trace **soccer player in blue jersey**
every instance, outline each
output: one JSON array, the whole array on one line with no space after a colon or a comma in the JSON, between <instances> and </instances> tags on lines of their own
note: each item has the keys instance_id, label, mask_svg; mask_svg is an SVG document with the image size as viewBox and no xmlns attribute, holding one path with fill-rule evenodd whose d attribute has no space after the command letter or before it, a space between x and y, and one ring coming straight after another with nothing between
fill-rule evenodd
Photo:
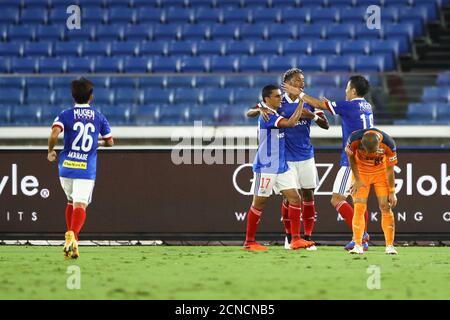
<instances>
[{"instance_id":1,"label":"soccer player in blue jersey","mask_svg":"<svg viewBox=\"0 0 450 320\"><path fill-rule=\"evenodd\" d=\"M372 106L364 97L369 91L369 82L362 75L356 75L349 78L345 92L346 96L346 101L337 101L319 100L306 94L303 90L295 88L286 82L284 86L290 89L294 94L298 94L300 98L317 109L328 110L334 115L340 115L342 122L342 149L340 163L341 167L336 177L333 187L333 193L331 203L343 218L348 226L352 229L353 208L346 200L350 194L351 176L351 170L345 150L346 143L350 134L354 131L373 127L373 119ZM367 232L368 213L366 209L365 216L366 225L363 240L364 251L368 249L368 244L369 236ZM353 249L355 243L353 240L344 247L348 250Z\"/></svg>"},{"instance_id":2,"label":"soccer player in blue jersey","mask_svg":"<svg viewBox=\"0 0 450 320\"><path fill-rule=\"evenodd\" d=\"M326 129L330 128L328 122L322 110L316 110L310 105L305 103L302 113L301 118L294 127L285 129L286 151L286 158L289 168L294 172L297 188L301 194L302 198L302 217L304 228L304 233L303 238L310 241L315 223L315 214L314 191L317 186L318 177L314 159L314 151L310 137L310 126L313 120L322 128ZM299 102L298 95L292 95L285 91L278 113L283 116L290 118ZM303 71L297 68L293 68L286 71L283 75L283 82L287 82L291 85L302 90L304 89L305 84ZM285 249L290 249L291 236L290 231L290 221L288 213L289 202L284 197L281 208L282 221L286 232L285 245ZM259 114L265 119L270 110L257 107L247 111L247 116L253 117ZM316 250L316 246L311 246L306 250Z\"/></svg>"},{"instance_id":3,"label":"soccer player in blue jersey","mask_svg":"<svg viewBox=\"0 0 450 320\"><path fill-rule=\"evenodd\" d=\"M315 243L300 238L300 208L301 198L297 191L295 179L293 172L287 165L285 154L285 128L290 128L294 127L300 118L303 108L303 102L299 101L295 110L288 120L277 112L281 104L282 98L281 90L276 85L268 85L262 89L262 96L263 100L260 104L262 108L266 108L271 111L266 122L261 116L258 122L258 133L259 143L258 150L253 165L254 178L252 188L254 195L252 204L247 215L247 223L246 240L243 248L247 250L264 251L268 248L255 241L255 237L262 211L273 190L281 192L289 201L288 215L291 221L291 227L292 241L290 245L291 249L307 248Z\"/></svg>"},{"instance_id":4,"label":"soccer player in blue jersey","mask_svg":"<svg viewBox=\"0 0 450 320\"><path fill-rule=\"evenodd\" d=\"M68 200L65 214L66 218L67 230L65 234L64 258L79 258L78 241L78 235L84 224L86 217L86 209L91 200L96 177L97 148L101 146L110 147L114 144L110 127L106 117L98 111L90 107L93 97L93 83L85 78L80 79L71 82L71 91L75 104L73 108L62 111L54 121L52 127L52 131L48 140L48 159L51 163L57 160L57 154L54 148L60 133L64 131L64 149L60 152L58 165L60 181ZM99 135L103 138L99 142Z\"/></svg>"}]
</instances>

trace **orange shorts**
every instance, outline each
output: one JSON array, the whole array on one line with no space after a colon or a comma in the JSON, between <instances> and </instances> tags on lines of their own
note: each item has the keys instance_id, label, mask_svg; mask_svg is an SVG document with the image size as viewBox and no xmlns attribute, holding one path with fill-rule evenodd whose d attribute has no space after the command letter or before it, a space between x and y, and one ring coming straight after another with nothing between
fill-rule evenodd
<instances>
[{"instance_id":1,"label":"orange shorts","mask_svg":"<svg viewBox=\"0 0 450 320\"><path fill-rule=\"evenodd\" d=\"M389 184L386 172L382 172L375 174L366 174L360 173L360 176L365 185L365 187L360 188L357 193L352 198L368 198L370 191L371 184L374 186L375 192L377 197L388 196L389 194ZM353 178L354 181L354 177Z\"/></svg>"}]
</instances>

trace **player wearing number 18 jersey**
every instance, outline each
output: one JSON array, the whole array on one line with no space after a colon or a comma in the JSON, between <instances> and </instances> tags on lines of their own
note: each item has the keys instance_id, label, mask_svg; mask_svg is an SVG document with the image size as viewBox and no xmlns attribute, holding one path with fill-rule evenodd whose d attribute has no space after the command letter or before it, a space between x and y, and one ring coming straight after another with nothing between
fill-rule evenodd
<instances>
[{"instance_id":1,"label":"player wearing number 18 jersey","mask_svg":"<svg viewBox=\"0 0 450 320\"><path fill-rule=\"evenodd\" d=\"M71 85L72 95L76 103L73 108L62 111L54 121L48 143L48 160L52 162L57 158L54 148L59 134L64 131L64 149L60 152L58 165L60 181L68 200L66 211L66 222L67 226L66 241L64 248L64 254L66 258L78 258L78 235L86 219L86 208L91 201L96 176L97 146L113 146L113 141L110 126L105 116L98 111L91 108L89 104L93 98L93 84L89 80L82 78L78 80L74 80ZM99 142L99 134L103 139Z\"/></svg>"}]
</instances>

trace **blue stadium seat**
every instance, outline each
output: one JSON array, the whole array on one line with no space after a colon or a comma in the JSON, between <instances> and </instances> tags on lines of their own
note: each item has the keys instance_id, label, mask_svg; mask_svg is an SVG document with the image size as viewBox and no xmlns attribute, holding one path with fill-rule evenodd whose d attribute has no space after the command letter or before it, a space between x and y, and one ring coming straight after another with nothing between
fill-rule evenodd
<instances>
[{"instance_id":1,"label":"blue stadium seat","mask_svg":"<svg viewBox=\"0 0 450 320\"><path fill-rule=\"evenodd\" d=\"M207 105L212 104L228 104L232 103L233 90L232 89L224 88L206 88L203 92L203 104Z\"/></svg>"},{"instance_id":2,"label":"blue stadium seat","mask_svg":"<svg viewBox=\"0 0 450 320\"><path fill-rule=\"evenodd\" d=\"M231 88L251 88L253 83L253 77L251 76L226 76L224 79L224 87Z\"/></svg>"},{"instance_id":3,"label":"blue stadium seat","mask_svg":"<svg viewBox=\"0 0 450 320\"><path fill-rule=\"evenodd\" d=\"M45 8L40 8L38 9L28 9L22 10L22 13L20 17L20 20L22 24L45 24L47 20L47 9Z\"/></svg>"},{"instance_id":4,"label":"blue stadium seat","mask_svg":"<svg viewBox=\"0 0 450 320\"><path fill-rule=\"evenodd\" d=\"M153 38L157 40L176 40L178 39L179 27L178 25L170 24L166 25L160 24L154 28Z\"/></svg>"},{"instance_id":5,"label":"blue stadium seat","mask_svg":"<svg viewBox=\"0 0 450 320\"><path fill-rule=\"evenodd\" d=\"M244 40L261 40L265 38L266 36L266 24L244 24L240 26L239 31L239 39Z\"/></svg>"},{"instance_id":6,"label":"blue stadium seat","mask_svg":"<svg viewBox=\"0 0 450 320\"><path fill-rule=\"evenodd\" d=\"M221 8L236 9L241 8L243 3L242 2L241 0L218 0L220 1L215 0L214 3L215 7Z\"/></svg>"},{"instance_id":7,"label":"blue stadium seat","mask_svg":"<svg viewBox=\"0 0 450 320\"><path fill-rule=\"evenodd\" d=\"M317 10L314 10L312 14L310 15L311 19L311 23L317 24L326 23L335 23L337 20L339 16L339 10L338 10L334 8L321 8Z\"/></svg>"},{"instance_id":8,"label":"blue stadium seat","mask_svg":"<svg viewBox=\"0 0 450 320\"><path fill-rule=\"evenodd\" d=\"M354 57L352 56L328 56L327 59L327 65L326 70L329 71L349 71L349 72L353 71L354 67Z\"/></svg>"},{"instance_id":9,"label":"blue stadium seat","mask_svg":"<svg viewBox=\"0 0 450 320\"><path fill-rule=\"evenodd\" d=\"M261 56L241 56L239 60L239 71L242 72L264 72L267 68L267 60L265 57Z\"/></svg>"},{"instance_id":10,"label":"blue stadium seat","mask_svg":"<svg viewBox=\"0 0 450 320\"><path fill-rule=\"evenodd\" d=\"M163 10L153 8L143 7L138 9L138 12L136 17L137 21L141 24L153 24L162 23L161 18L163 15Z\"/></svg>"},{"instance_id":11,"label":"blue stadium seat","mask_svg":"<svg viewBox=\"0 0 450 320\"><path fill-rule=\"evenodd\" d=\"M267 35L268 39L277 40L281 40L296 39L298 35L297 32L297 24L289 23L286 23L282 24L271 24L267 29Z\"/></svg>"},{"instance_id":12,"label":"blue stadium seat","mask_svg":"<svg viewBox=\"0 0 450 320\"><path fill-rule=\"evenodd\" d=\"M309 22L310 18L310 11L302 8L302 9L283 10L281 14L281 18L284 23L292 23L303 24Z\"/></svg>"},{"instance_id":13,"label":"blue stadium seat","mask_svg":"<svg viewBox=\"0 0 450 320\"><path fill-rule=\"evenodd\" d=\"M111 45L111 49L110 54L113 56L133 56L138 54L139 50L139 42L133 41L127 41L125 42L113 42Z\"/></svg>"},{"instance_id":14,"label":"blue stadium seat","mask_svg":"<svg viewBox=\"0 0 450 320\"><path fill-rule=\"evenodd\" d=\"M167 86L167 77L163 76L151 76L147 77L139 78L139 87L142 89L154 88L152 89L160 88L166 88Z\"/></svg>"},{"instance_id":15,"label":"blue stadium seat","mask_svg":"<svg viewBox=\"0 0 450 320\"><path fill-rule=\"evenodd\" d=\"M299 40L295 41L288 41L283 43L283 54L285 55L298 54L307 54L310 52L311 48L311 40Z\"/></svg>"},{"instance_id":16,"label":"blue stadium seat","mask_svg":"<svg viewBox=\"0 0 450 320\"><path fill-rule=\"evenodd\" d=\"M94 100L97 106L98 105L105 105L114 104L114 91L106 88L95 88L94 91Z\"/></svg>"},{"instance_id":17,"label":"blue stadium seat","mask_svg":"<svg viewBox=\"0 0 450 320\"><path fill-rule=\"evenodd\" d=\"M402 11L406 7L410 5L410 0L389 0L387 1L383 1L383 5L387 7L391 6L398 7L402 7ZM367 0L358 0L359 2L364 3L368 3L371 1ZM372 4L379 4L374 1ZM381 0L376 0L379 2L381 2Z\"/></svg>"},{"instance_id":18,"label":"blue stadium seat","mask_svg":"<svg viewBox=\"0 0 450 320\"><path fill-rule=\"evenodd\" d=\"M307 81L308 86L317 87L337 87L338 83L338 78L337 76L327 75L311 75L309 78L307 75Z\"/></svg>"},{"instance_id":19,"label":"blue stadium seat","mask_svg":"<svg viewBox=\"0 0 450 320\"><path fill-rule=\"evenodd\" d=\"M136 119L135 121L136 125L145 126L154 124L158 121L159 113L159 106L151 105L148 105L144 106L139 106L136 110Z\"/></svg>"},{"instance_id":20,"label":"blue stadium seat","mask_svg":"<svg viewBox=\"0 0 450 320\"><path fill-rule=\"evenodd\" d=\"M381 22L383 23L385 22L390 23L394 23L398 21L399 13L399 11L402 11L406 9L404 8L398 10L398 8L394 7L384 7L381 11Z\"/></svg>"},{"instance_id":21,"label":"blue stadium seat","mask_svg":"<svg viewBox=\"0 0 450 320\"><path fill-rule=\"evenodd\" d=\"M122 69L122 59L117 57L97 57L94 64L93 68L95 72L100 73L116 73L121 71Z\"/></svg>"},{"instance_id":22,"label":"blue stadium seat","mask_svg":"<svg viewBox=\"0 0 450 320\"><path fill-rule=\"evenodd\" d=\"M260 8L253 10L251 13L251 17L252 23L278 23L282 21L281 15L281 11L277 9L271 8Z\"/></svg>"},{"instance_id":23,"label":"blue stadium seat","mask_svg":"<svg viewBox=\"0 0 450 320\"><path fill-rule=\"evenodd\" d=\"M80 29L65 30L65 38L70 41L88 41L94 39L95 31L94 33L94 28L87 26L84 27Z\"/></svg>"},{"instance_id":24,"label":"blue stadium seat","mask_svg":"<svg viewBox=\"0 0 450 320\"><path fill-rule=\"evenodd\" d=\"M38 62L39 70L40 73L61 73L65 71L65 65L66 67L65 59L52 57L53 58L40 58Z\"/></svg>"},{"instance_id":25,"label":"blue stadium seat","mask_svg":"<svg viewBox=\"0 0 450 320\"><path fill-rule=\"evenodd\" d=\"M178 8L174 8L172 7L165 11L165 18L164 22L167 23L190 23L194 22L195 16L194 17L194 12L193 10L189 10L183 9L185 10L181 10Z\"/></svg>"},{"instance_id":26,"label":"blue stadium seat","mask_svg":"<svg viewBox=\"0 0 450 320\"><path fill-rule=\"evenodd\" d=\"M258 89L261 90L262 90L263 87L269 84L279 85L280 84L282 79L278 76L259 75L253 77L253 87Z\"/></svg>"},{"instance_id":27,"label":"blue stadium seat","mask_svg":"<svg viewBox=\"0 0 450 320\"><path fill-rule=\"evenodd\" d=\"M197 44L196 51L196 55L222 55L225 51L224 46L225 46L223 42L221 41L202 41L198 43Z\"/></svg>"},{"instance_id":28,"label":"blue stadium seat","mask_svg":"<svg viewBox=\"0 0 450 320\"><path fill-rule=\"evenodd\" d=\"M126 104L124 105L116 105L108 107L107 106L102 108L102 112L106 117L111 125L119 126L121 125L125 125L129 124L130 120L130 116L132 108L130 105Z\"/></svg>"},{"instance_id":29,"label":"blue stadium seat","mask_svg":"<svg viewBox=\"0 0 450 320\"><path fill-rule=\"evenodd\" d=\"M357 24L355 30L355 38L359 40L376 40L381 39L382 35L382 31L384 27L384 24L382 29L368 29L366 25L364 24Z\"/></svg>"},{"instance_id":30,"label":"blue stadium seat","mask_svg":"<svg viewBox=\"0 0 450 320\"><path fill-rule=\"evenodd\" d=\"M126 24L131 23L129 24L135 23L137 14L135 10L127 8L113 8L108 11L108 20L109 24Z\"/></svg>"},{"instance_id":31,"label":"blue stadium seat","mask_svg":"<svg viewBox=\"0 0 450 320\"><path fill-rule=\"evenodd\" d=\"M194 76L193 81L194 87L199 88L217 88L222 87L224 81L222 77L220 77L213 75L215 76Z\"/></svg>"},{"instance_id":32,"label":"blue stadium seat","mask_svg":"<svg viewBox=\"0 0 450 320\"><path fill-rule=\"evenodd\" d=\"M220 122L225 125L246 125L250 123L256 123L256 119L249 119L246 115L247 109L248 111L249 106L244 104L245 105L236 105L222 106L220 110Z\"/></svg>"},{"instance_id":33,"label":"blue stadium seat","mask_svg":"<svg viewBox=\"0 0 450 320\"><path fill-rule=\"evenodd\" d=\"M272 1L270 0L243 0L243 6L247 8L267 8Z\"/></svg>"},{"instance_id":34,"label":"blue stadium seat","mask_svg":"<svg viewBox=\"0 0 450 320\"><path fill-rule=\"evenodd\" d=\"M152 28L148 25L127 25L123 30L123 35L124 39L128 40L137 41L142 41L151 39L153 35Z\"/></svg>"},{"instance_id":35,"label":"blue stadium seat","mask_svg":"<svg viewBox=\"0 0 450 320\"><path fill-rule=\"evenodd\" d=\"M123 72L128 73L144 73L149 72L151 65L151 60L150 58L142 57L126 57L123 62L123 67L122 65Z\"/></svg>"},{"instance_id":36,"label":"blue stadium seat","mask_svg":"<svg viewBox=\"0 0 450 320\"><path fill-rule=\"evenodd\" d=\"M31 87L27 88L27 93L26 104L33 105L40 104L45 105L49 105L51 104L52 92L49 88L38 88Z\"/></svg>"},{"instance_id":37,"label":"blue stadium seat","mask_svg":"<svg viewBox=\"0 0 450 320\"><path fill-rule=\"evenodd\" d=\"M39 123L41 110L40 112L40 107L32 106L16 106L12 109L11 118L12 118L12 122L16 125L24 126L25 125L36 125Z\"/></svg>"},{"instance_id":38,"label":"blue stadium seat","mask_svg":"<svg viewBox=\"0 0 450 320\"><path fill-rule=\"evenodd\" d=\"M359 56L361 55L355 56L355 71L360 72L383 72L384 70L384 59L382 55L361 56Z\"/></svg>"},{"instance_id":39,"label":"blue stadium seat","mask_svg":"<svg viewBox=\"0 0 450 320\"><path fill-rule=\"evenodd\" d=\"M436 117L437 123L442 124L450 124L450 104L437 104L436 107Z\"/></svg>"},{"instance_id":40,"label":"blue stadium seat","mask_svg":"<svg viewBox=\"0 0 450 320\"><path fill-rule=\"evenodd\" d=\"M184 40L202 40L206 39L209 34L209 25L205 24L186 24L188 25L183 25L180 29L181 34L181 38Z\"/></svg>"},{"instance_id":41,"label":"blue stadium seat","mask_svg":"<svg viewBox=\"0 0 450 320\"><path fill-rule=\"evenodd\" d=\"M333 39L344 40L353 39L355 36L355 29L353 24L341 23L343 24L330 24L326 26L326 37L329 39Z\"/></svg>"},{"instance_id":42,"label":"blue stadium seat","mask_svg":"<svg viewBox=\"0 0 450 320\"><path fill-rule=\"evenodd\" d=\"M423 92L422 101L427 103L430 102L430 103L435 102L446 102L450 101L450 90L446 87L425 87Z\"/></svg>"},{"instance_id":43,"label":"blue stadium seat","mask_svg":"<svg viewBox=\"0 0 450 320\"><path fill-rule=\"evenodd\" d=\"M36 60L33 58L22 58L12 57L10 63L10 71L13 73L32 73L36 72L37 66Z\"/></svg>"},{"instance_id":44,"label":"blue stadium seat","mask_svg":"<svg viewBox=\"0 0 450 320\"><path fill-rule=\"evenodd\" d=\"M154 55L158 55L162 56L167 54L167 46L168 46L166 41L148 41L150 42L145 42L141 43L139 52L141 56L145 56L150 55L150 56Z\"/></svg>"},{"instance_id":45,"label":"blue stadium seat","mask_svg":"<svg viewBox=\"0 0 450 320\"><path fill-rule=\"evenodd\" d=\"M339 13L341 23L350 23L356 25L360 24L364 24L364 26L366 26L365 21L366 11L367 7L360 7L356 8L347 8L341 9Z\"/></svg>"},{"instance_id":46,"label":"blue stadium seat","mask_svg":"<svg viewBox=\"0 0 450 320\"><path fill-rule=\"evenodd\" d=\"M50 42L39 42L37 43L25 43L24 47L23 48L23 55L26 56L41 56L45 57L46 56L50 56L52 51L52 43Z\"/></svg>"},{"instance_id":47,"label":"blue stadium seat","mask_svg":"<svg viewBox=\"0 0 450 320\"><path fill-rule=\"evenodd\" d=\"M209 71L212 72L235 72L237 69L237 60L235 57L231 56L212 56L210 60L210 66Z\"/></svg>"},{"instance_id":48,"label":"blue stadium seat","mask_svg":"<svg viewBox=\"0 0 450 320\"><path fill-rule=\"evenodd\" d=\"M329 6L333 7L340 8L352 7L353 5L354 0L335 0L331 1L328 1Z\"/></svg>"},{"instance_id":49,"label":"blue stadium seat","mask_svg":"<svg viewBox=\"0 0 450 320\"><path fill-rule=\"evenodd\" d=\"M144 105L153 104L171 104L173 99L173 94L172 90L166 90L154 88L148 88L150 89L145 89L143 92L143 103Z\"/></svg>"},{"instance_id":50,"label":"blue stadium seat","mask_svg":"<svg viewBox=\"0 0 450 320\"><path fill-rule=\"evenodd\" d=\"M72 57L68 57L67 60L66 68L66 72L71 73L79 73L90 72L94 69L92 67L92 63L91 59L86 58Z\"/></svg>"},{"instance_id":51,"label":"blue stadium seat","mask_svg":"<svg viewBox=\"0 0 450 320\"><path fill-rule=\"evenodd\" d=\"M436 82L438 86L446 87L450 87L450 73L446 72L438 74L438 77Z\"/></svg>"},{"instance_id":52,"label":"blue stadium seat","mask_svg":"<svg viewBox=\"0 0 450 320\"><path fill-rule=\"evenodd\" d=\"M40 123L46 125L50 126L53 122L56 117L57 116L65 109L69 107L69 106L64 107L64 106L43 105L42 109L41 110L41 116Z\"/></svg>"},{"instance_id":53,"label":"blue stadium seat","mask_svg":"<svg viewBox=\"0 0 450 320\"><path fill-rule=\"evenodd\" d=\"M195 15L197 23L219 23L221 19L221 11L208 8L200 8L196 11Z\"/></svg>"},{"instance_id":54,"label":"blue stadium seat","mask_svg":"<svg viewBox=\"0 0 450 320\"><path fill-rule=\"evenodd\" d=\"M219 107L214 105L209 105L205 106L198 106L190 107L189 110L189 123L193 124L196 121L201 121L203 126L204 125L213 125L217 124L219 117Z\"/></svg>"},{"instance_id":55,"label":"blue stadium seat","mask_svg":"<svg viewBox=\"0 0 450 320\"><path fill-rule=\"evenodd\" d=\"M151 72L174 72L178 71L178 57L154 57L152 62L151 65Z\"/></svg>"},{"instance_id":56,"label":"blue stadium seat","mask_svg":"<svg viewBox=\"0 0 450 320\"><path fill-rule=\"evenodd\" d=\"M167 8L176 7L174 8L180 9L183 7L185 7L185 0L163 0L165 1L161 1L161 3L162 7Z\"/></svg>"},{"instance_id":57,"label":"blue stadium seat","mask_svg":"<svg viewBox=\"0 0 450 320\"><path fill-rule=\"evenodd\" d=\"M10 72L10 59L8 58L1 58L0 56L0 73L6 73Z\"/></svg>"},{"instance_id":58,"label":"blue stadium seat","mask_svg":"<svg viewBox=\"0 0 450 320\"><path fill-rule=\"evenodd\" d=\"M253 48L253 42L249 41L230 41L226 43L226 48L225 50L227 55L248 55L252 52Z\"/></svg>"},{"instance_id":59,"label":"blue stadium seat","mask_svg":"<svg viewBox=\"0 0 450 320\"><path fill-rule=\"evenodd\" d=\"M215 0L189 0L189 5L194 8L205 8L210 9L214 7L215 5Z\"/></svg>"},{"instance_id":60,"label":"blue stadium seat","mask_svg":"<svg viewBox=\"0 0 450 320\"><path fill-rule=\"evenodd\" d=\"M413 39L414 30L413 29L413 25L410 23L399 23L397 24L386 24L383 26L384 30L384 34L385 38L389 39L394 36L398 36L400 35L407 36L410 41Z\"/></svg>"},{"instance_id":61,"label":"blue stadium seat","mask_svg":"<svg viewBox=\"0 0 450 320\"><path fill-rule=\"evenodd\" d=\"M214 40L221 39L234 40L232 39L236 38L237 29L239 25L233 24L222 25L216 24L211 27L210 32L210 38Z\"/></svg>"},{"instance_id":62,"label":"blue stadium seat","mask_svg":"<svg viewBox=\"0 0 450 320\"><path fill-rule=\"evenodd\" d=\"M188 56L189 55L193 55L193 51L195 47L195 43L191 41L186 41L178 42L180 41L176 42L172 42L168 44L168 47L167 54L171 56L175 56L184 55Z\"/></svg>"},{"instance_id":63,"label":"blue stadium seat","mask_svg":"<svg viewBox=\"0 0 450 320\"><path fill-rule=\"evenodd\" d=\"M46 40L57 41L62 40L64 37L64 27L59 26L55 25L39 25L36 30L35 38L40 41L48 41Z\"/></svg>"},{"instance_id":64,"label":"blue stadium seat","mask_svg":"<svg viewBox=\"0 0 450 320\"><path fill-rule=\"evenodd\" d=\"M56 25L63 24L65 27L66 21L69 15L66 12L67 7L71 4L67 4L62 6L55 6L55 4L53 4L54 8L49 12L48 17L48 21L52 23L50 24Z\"/></svg>"},{"instance_id":65,"label":"blue stadium seat","mask_svg":"<svg viewBox=\"0 0 450 320\"><path fill-rule=\"evenodd\" d=\"M358 54L362 55L367 54L370 52L370 46L371 48L369 41L361 40L356 40L352 41L343 41L341 44L341 54L345 55L352 54ZM377 41L378 43L378 40L374 40Z\"/></svg>"},{"instance_id":66,"label":"blue stadium seat","mask_svg":"<svg viewBox=\"0 0 450 320\"><path fill-rule=\"evenodd\" d=\"M261 96L261 89L257 88L239 88L234 90L233 95L234 99L233 100L233 104L248 104L249 108L258 104L258 103L261 99L260 94Z\"/></svg>"},{"instance_id":67,"label":"blue stadium seat","mask_svg":"<svg viewBox=\"0 0 450 320\"><path fill-rule=\"evenodd\" d=\"M0 109L0 126L4 126L9 124L11 120L11 107L9 106L1 106Z\"/></svg>"},{"instance_id":68,"label":"blue stadium seat","mask_svg":"<svg viewBox=\"0 0 450 320\"><path fill-rule=\"evenodd\" d=\"M0 48L0 56L9 57L17 56L21 56L22 54L22 43L20 42L12 42L8 43L1 43Z\"/></svg>"},{"instance_id":69,"label":"blue stadium seat","mask_svg":"<svg viewBox=\"0 0 450 320\"><path fill-rule=\"evenodd\" d=\"M356 3L358 7L364 7L364 9L371 5L374 5L383 6L384 2L385 3L387 2L383 0L356 0ZM387 0L390 1L392 1L391 0ZM396 0L393 0L394 1Z\"/></svg>"},{"instance_id":70,"label":"blue stadium seat","mask_svg":"<svg viewBox=\"0 0 450 320\"><path fill-rule=\"evenodd\" d=\"M114 99L114 103L120 105L130 105L137 104L139 100L139 97L140 91L133 88L125 87L120 87L115 90Z\"/></svg>"},{"instance_id":71,"label":"blue stadium seat","mask_svg":"<svg viewBox=\"0 0 450 320\"><path fill-rule=\"evenodd\" d=\"M168 106L170 107L161 108L160 111L160 115L159 122L164 125L179 125L186 124L188 119L189 114L189 110L188 106L184 106L183 108L179 108L179 106L172 107Z\"/></svg>"},{"instance_id":72,"label":"blue stadium seat","mask_svg":"<svg viewBox=\"0 0 450 320\"><path fill-rule=\"evenodd\" d=\"M123 37L123 27L119 25L99 25L95 30L95 37L97 41L104 41L121 40Z\"/></svg>"},{"instance_id":73,"label":"blue stadium seat","mask_svg":"<svg viewBox=\"0 0 450 320\"><path fill-rule=\"evenodd\" d=\"M316 41L312 42L311 50L311 54L314 55L319 54L323 54L332 55L339 54L340 50L340 42L336 40L323 40L321 41Z\"/></svg>"},{"instance_id":74,"label":"blue stadium seat","mask_svg":"<svg viewBox=\"0 0 450 320\"><path fill-rule=\"evenodd\" d=\"M34 39L35 33L35 29L33 25L12 25L10 26L9 26L7 38L11 41L31 41Z\"/></svg>"},{"instance_id":75,"label":"blue stadium seat","mask_svg":"<svg viewBox=\"0 0 450 320\"><path fill-rule=\"evenodd\" d=\"M71 56L75 57L80 55L81 50L79 42L56 42L54 46L53 52L53 56L59 57L60 56Z\"/></svg>"},{"instance_id":76,"label":"blue stadium seat","mask_svg":"<svg viewBox=\"0 0 450 320\"><path fill-rule=\"evenodd\" d=\"M12 88L15 89L19 88L22 89L26 84L25 78L13 77L14 78L8 77L0 77L0 90L0 94L5 94L5 93L1 91L2 90L8 90ZM28 78L31 79L33 78Z\"/></svg>"},{"instance_id":77,"label":"blue stadium seat","mask_svg":"<svg viewBox=\"0 0 450 320\"><path fill-rule=\"evenodd\" d=\"M7 8L2 10L2 14L0 16L0 24L6 24L4 25L15 24L19 19L19 11L20 10L16 9Z\"/></svg>"},{"instance_id":78,"label":"blue stadium seat","mask_svg":"<svg viewBox=\"0 0 450 320\"><path fill-rule=\"evenodd\" d=\"M299 39L303 40L304 39L309 39L318 40L322 38L323 36L324 31L324 27L320 25L301 25L299 26L298 35Z\"/></svg>"},{"instance_id":79,"label":"blue stadium seat","mask_svg":"<svg viewBox=\"0 0 450 320\"><path fill-rule=\"evenodd\" d=\"M425 122L434 120L435 111L433 110L435 108L433 104L433 109L432 109L428 103L427 104L417 103L412 103L408 105L408 107L407 116L408 120L413 120Z\"/></svg>"},{"instance_id":80,"label":"blue stadium seat","mask_svg":"<svg viewBox=\"0 0 450 320\"><path fill-rule=\"evenodd\" d=\"M279 55L281 52L281 48L282 42L275 40L270 40L268 41L259 41L255 42L254 48L253 50L253 54L257 56L260 55Z\"/></svg>"},{"instance_id":81,"label":"blue stadium seat","mask_svg":"<svg viewBox=\"0 0 450 320\"><path fill-rule=\"evenodd\" d=\"M2 109L4 105L19 105L23 104L24 98L23 94L23 90L18 88L7 88L7 90L5 90L6 88L1 87L0 90L0 105L2 105Z\"/></svg>"},{"instance_id":82,"label":"blue stadium seat","mask_svg":"<svg viewBox=\"0 0 450 320\"><path fill-rule=\"evenodd\" d=\"M337 88L333 88L327 87L329 88L324 88L324 97L332 101L336 101L345 100L345 92L343 89Z\"/></svg>"},{"instance_id":83,"label":"blue stadium seat","mask_svg":"<svg viewBox=\"0 0 450 320\"><path fill-rule=\"evenodd\" d=\"M170 88L192 88L193 86L193 78L190 76L171 76L167 77L167 87Z\"/></svg>"},{"instance_id":84,"label":"blue stadium seat","mask_svg":"<svg viewBox=\"0 0 450 320\"><path fill-rule=\"evenodd\" d=\"M174 103L177 104L187 104L194 105L198 103L199 102L200 90L196 89L188 88L177 88L174 92Z\"/></svg>"},{"instance_id":85,"label":"blue stadium seat","mask_svg":"<svg viewBox=\"0 0 450 320\"><path fill-rule=\"evenodd\" d=\"M81 10L81 22L84 24L95 24L97 25L102 24L106 22L106 11L98 7L96 8L92 8Z\"/></svg>"},{"instance_id":86,"label":"blue stadium seat","mask_svg":"<svg viewBox=\"0 0 450 320\"><path fill-rule=\"evenodd\" d=\"M273 56L268 59L267 64L267 71L270 72L284 72L284 71L297 66L297 60L295 56Z\"/></svg>"},{"instance_id":87,"label":"blue stadium seat","mask_svg":"<svg viewBox=\"0 0 450 320\"><path fill-rule=\"evenodd\" d=\"M300 55L298 58L298 63L297 63L302 70L307 71L324 71L325 69L325 60L324 56L310 56Z\"/></svg>"},{"instance_id":88,"label":"blue stadium seat","mask_svg":"<svg viewBox=\"0 0 450 320\"><path fill-rule=\"evenodd\" d=\"M105 56L109 55L110 51L110 46L109 42L84 42L82 45L82 55L85 56Z\"/></svg>"},{"instance_id":89,"label":"blue stadium seat","mask_svg":"<svg viewBox=\"0 0 450 320\"><path fill-rule=\"evenodd\" d=\"M117 88L125 88L134 89L138 87L138 78L130 77L116 77L112 76L114 77L105 77L105 78L109 84L110 85L108 85L104 87ZM97 86L98 86L97 82L98 77L92 79L96 82L93 83ZM101 83L105 82L102 79Z\"/></svg>"},{"instance_id":90,"label":"blue stadium seat","mask_svg":"<svg viewBox=\"0 0 450 320\"><path fill-rule=\"evenodd\" d=\"M183 72L206 72L208 68L208 57L182 57L180 61L180 71Z\"/></svg>"}]
</instances>

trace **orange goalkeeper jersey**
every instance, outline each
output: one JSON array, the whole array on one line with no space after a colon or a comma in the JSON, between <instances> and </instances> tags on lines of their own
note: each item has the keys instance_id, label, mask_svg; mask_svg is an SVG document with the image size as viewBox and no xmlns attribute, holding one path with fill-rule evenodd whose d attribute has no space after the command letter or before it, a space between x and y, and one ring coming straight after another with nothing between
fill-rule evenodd
<instances>
[{"instance_id":1,"label":"orange goalkeeper jersey","mask_svg":"<svg viewBox=\"0 0 450 320\"><path fill-rule=\"evenodd\" d=\"M369 128L355 131L351 134L347 142L346 149L347 155L355 155L355 161L359 171L362 174L377 174L385 171L387 166L394 166L397 162L396 146L394 140L384 132L375 128ZM374 153L370 153L366 152L361 143L363 137L366 132L373 132L378 135L380 142L379 149Z\"/></svg>"}]
</instances>

